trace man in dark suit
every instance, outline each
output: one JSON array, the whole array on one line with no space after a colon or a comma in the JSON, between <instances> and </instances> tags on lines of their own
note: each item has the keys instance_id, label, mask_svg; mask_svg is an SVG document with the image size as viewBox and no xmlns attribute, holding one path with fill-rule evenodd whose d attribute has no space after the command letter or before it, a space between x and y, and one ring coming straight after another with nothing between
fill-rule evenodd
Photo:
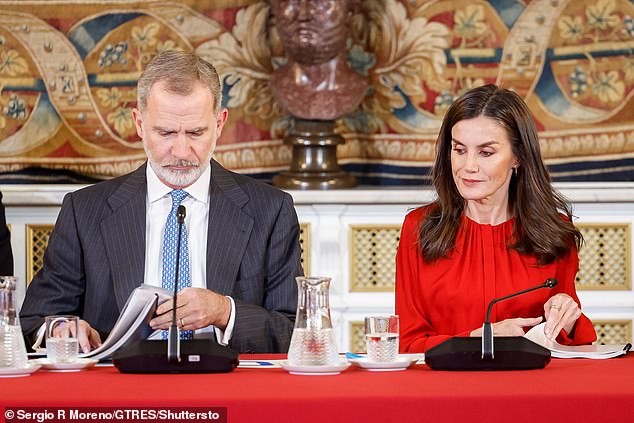
<instances>
[{"instance_id":1,"label":"man in dark suit","mask_svg":"<svg viewBox=\"0 0 634 423\"><path fill-rule=\"evenodd\" d=\"M176 213L175 193L185 191L182 203L187 210L183 234L187 240L185 256L181 256L179 286L187 286L178 293L177 320L181 328L197 337L209 336L241 352L286 352L290 343L297 301L296 276L301 275L299 225L291 197L282 191L226 169L210 158L229 112L221 107L221 85L214 67L193 54L167 51L159 55L150 64L138 81L138 108L133 111L136 128L148 156L148 163L132 173L68 194L65 198L46 252L42 269L29 286L21 312L21 323L26 336L33 339L47 314L75 314L80 316L80 347L85 351L98 345L112 328L129 294L141 283L157 285L173 282L175 266L169 269L170 251L162 244L169 239L169 216ZM154 329L167 329L171 322L172 301L158 306L156 317L150 323Z\"/></svg>"},{"instance_id":2,"label":"man in dark suit","mask_svg":"<svg viewBox=\"0 0 634 423\"><path fill-rule=\"evenodd\" d=\"M13 258L10 240L10 234L6 222L5 209L2 203L2 194L0 191L0 275L9 276L13 275L14 267Z\"/></svg>"}]
</instances>

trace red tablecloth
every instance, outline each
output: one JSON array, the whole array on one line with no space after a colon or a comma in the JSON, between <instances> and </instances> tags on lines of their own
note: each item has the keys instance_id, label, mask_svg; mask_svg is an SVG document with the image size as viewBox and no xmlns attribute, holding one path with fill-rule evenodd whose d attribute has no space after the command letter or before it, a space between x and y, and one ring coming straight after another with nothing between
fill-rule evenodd
<instances>
[{"instance_id":1,"label":"red tablecloth","mask_svg":"<svg viewBox=\"0 0 634 423\"><path fill-rule=\"evenodd\" d=\"M416 365L405 371L391 372L372 372L352 367L336 376L305 376L289 375L283 369L239 368L228 374L168 375L138 375L122 374L112 367L102 367L75 373L37 372L28 377L0 380L0 404L4 406L85 406L92 407L115 406L146 406L227 407L228 422L264 422L273 421L316 422L348 421L353 422L435 422L440 421L571 422L634 422L634 354L625 357L605 360L555 359L543 370L491 372L456 372L434 371L423 365ZM246 360L254 357L242 356Z\"/></svg>"}]
</instances>

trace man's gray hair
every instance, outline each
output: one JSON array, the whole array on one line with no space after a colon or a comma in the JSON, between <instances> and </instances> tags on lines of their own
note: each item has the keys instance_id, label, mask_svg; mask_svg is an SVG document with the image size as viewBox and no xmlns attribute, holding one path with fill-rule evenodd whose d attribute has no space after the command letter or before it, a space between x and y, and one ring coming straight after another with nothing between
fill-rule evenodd
<instances>
[{"instance_id":1,"label":"man's gray hair","mask_svg":"<svg viewBox=\"0 0 634 423\"><path fill-rule=\"evenodd\" d=\"M212 94L214 102L214 114L218 114L221 108L222 94L222 88L218 74L213 65L193 53L177 51L165 51L156 56L149 64L140 77L137 84L137 108L143 113L146 107L150 90L155 83L165 80L167 91L186 96L192 92L195 82L199 82L208 87Z\"/></svg>"}]
</instances>

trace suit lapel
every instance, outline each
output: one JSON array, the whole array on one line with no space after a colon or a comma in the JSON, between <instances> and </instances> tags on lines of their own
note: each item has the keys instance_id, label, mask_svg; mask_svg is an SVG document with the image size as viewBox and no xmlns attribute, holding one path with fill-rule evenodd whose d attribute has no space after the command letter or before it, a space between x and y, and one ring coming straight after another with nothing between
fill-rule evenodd
<instances>
[{"instance_id":1,"label":"suit lapel","mask_svg":"<svg viewBox=\"0 0 634 423\"><path fill-rule=\"evenodd\" d=\"M210 192L209 219L207 241L207 288L223 295L231 294L254 223L253 219L241 209L250 199L236 182L233 176L216 162L212 160Z\"/></svg>"},{"instance_id":2,"label":"suit lapel","mask_svg":"<svg viewBox=\"0 0 634 423\"><path fill-rule=\"evenodd\" d=\"M146 164L130 175L108 199L108 203L112 210L112 214L101 222L100 227L110 265L112 275L114 292L119 309L122 308L133 289L143 283L144 277L145 255L146 207L147 188L146 179Z\"/></svg>"}]
</instances>

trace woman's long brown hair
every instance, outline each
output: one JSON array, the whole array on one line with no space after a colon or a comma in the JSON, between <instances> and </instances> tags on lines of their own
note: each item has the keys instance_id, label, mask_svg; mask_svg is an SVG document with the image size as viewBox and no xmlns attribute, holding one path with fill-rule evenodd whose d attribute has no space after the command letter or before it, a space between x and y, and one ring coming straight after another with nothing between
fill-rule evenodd
<instances>
[{"instance_id":1,"label":"woman's long brown hair","mask_svg":"<svg viewBox=\"0 0 634 423\"><path fill-rule=\"evenodd\" d=\"M436 157L432 172L432 181L438 197L421 223L419 230L420 247L425 261L432 262L446 255L455 245L455 241L466 204L454 183L451 165L452 127L460 121L483 116L494 119L505 129L512 144L512 151L520 164L511 178L509 189L509 210L515 221L513 239L509 240L509 247L523 254L535 255L540 265L551 263L559 258L568 254L571 247L580 248L584 238L572 222L572 211L566 199L552 187L550 177L541 157L537 130L530 111L520 96L511 91L490 84L470 90L453 103L444 117L436 145ZM563 219L560 213L564 213L569 219Z\"/></svg>"}]
</instances>

